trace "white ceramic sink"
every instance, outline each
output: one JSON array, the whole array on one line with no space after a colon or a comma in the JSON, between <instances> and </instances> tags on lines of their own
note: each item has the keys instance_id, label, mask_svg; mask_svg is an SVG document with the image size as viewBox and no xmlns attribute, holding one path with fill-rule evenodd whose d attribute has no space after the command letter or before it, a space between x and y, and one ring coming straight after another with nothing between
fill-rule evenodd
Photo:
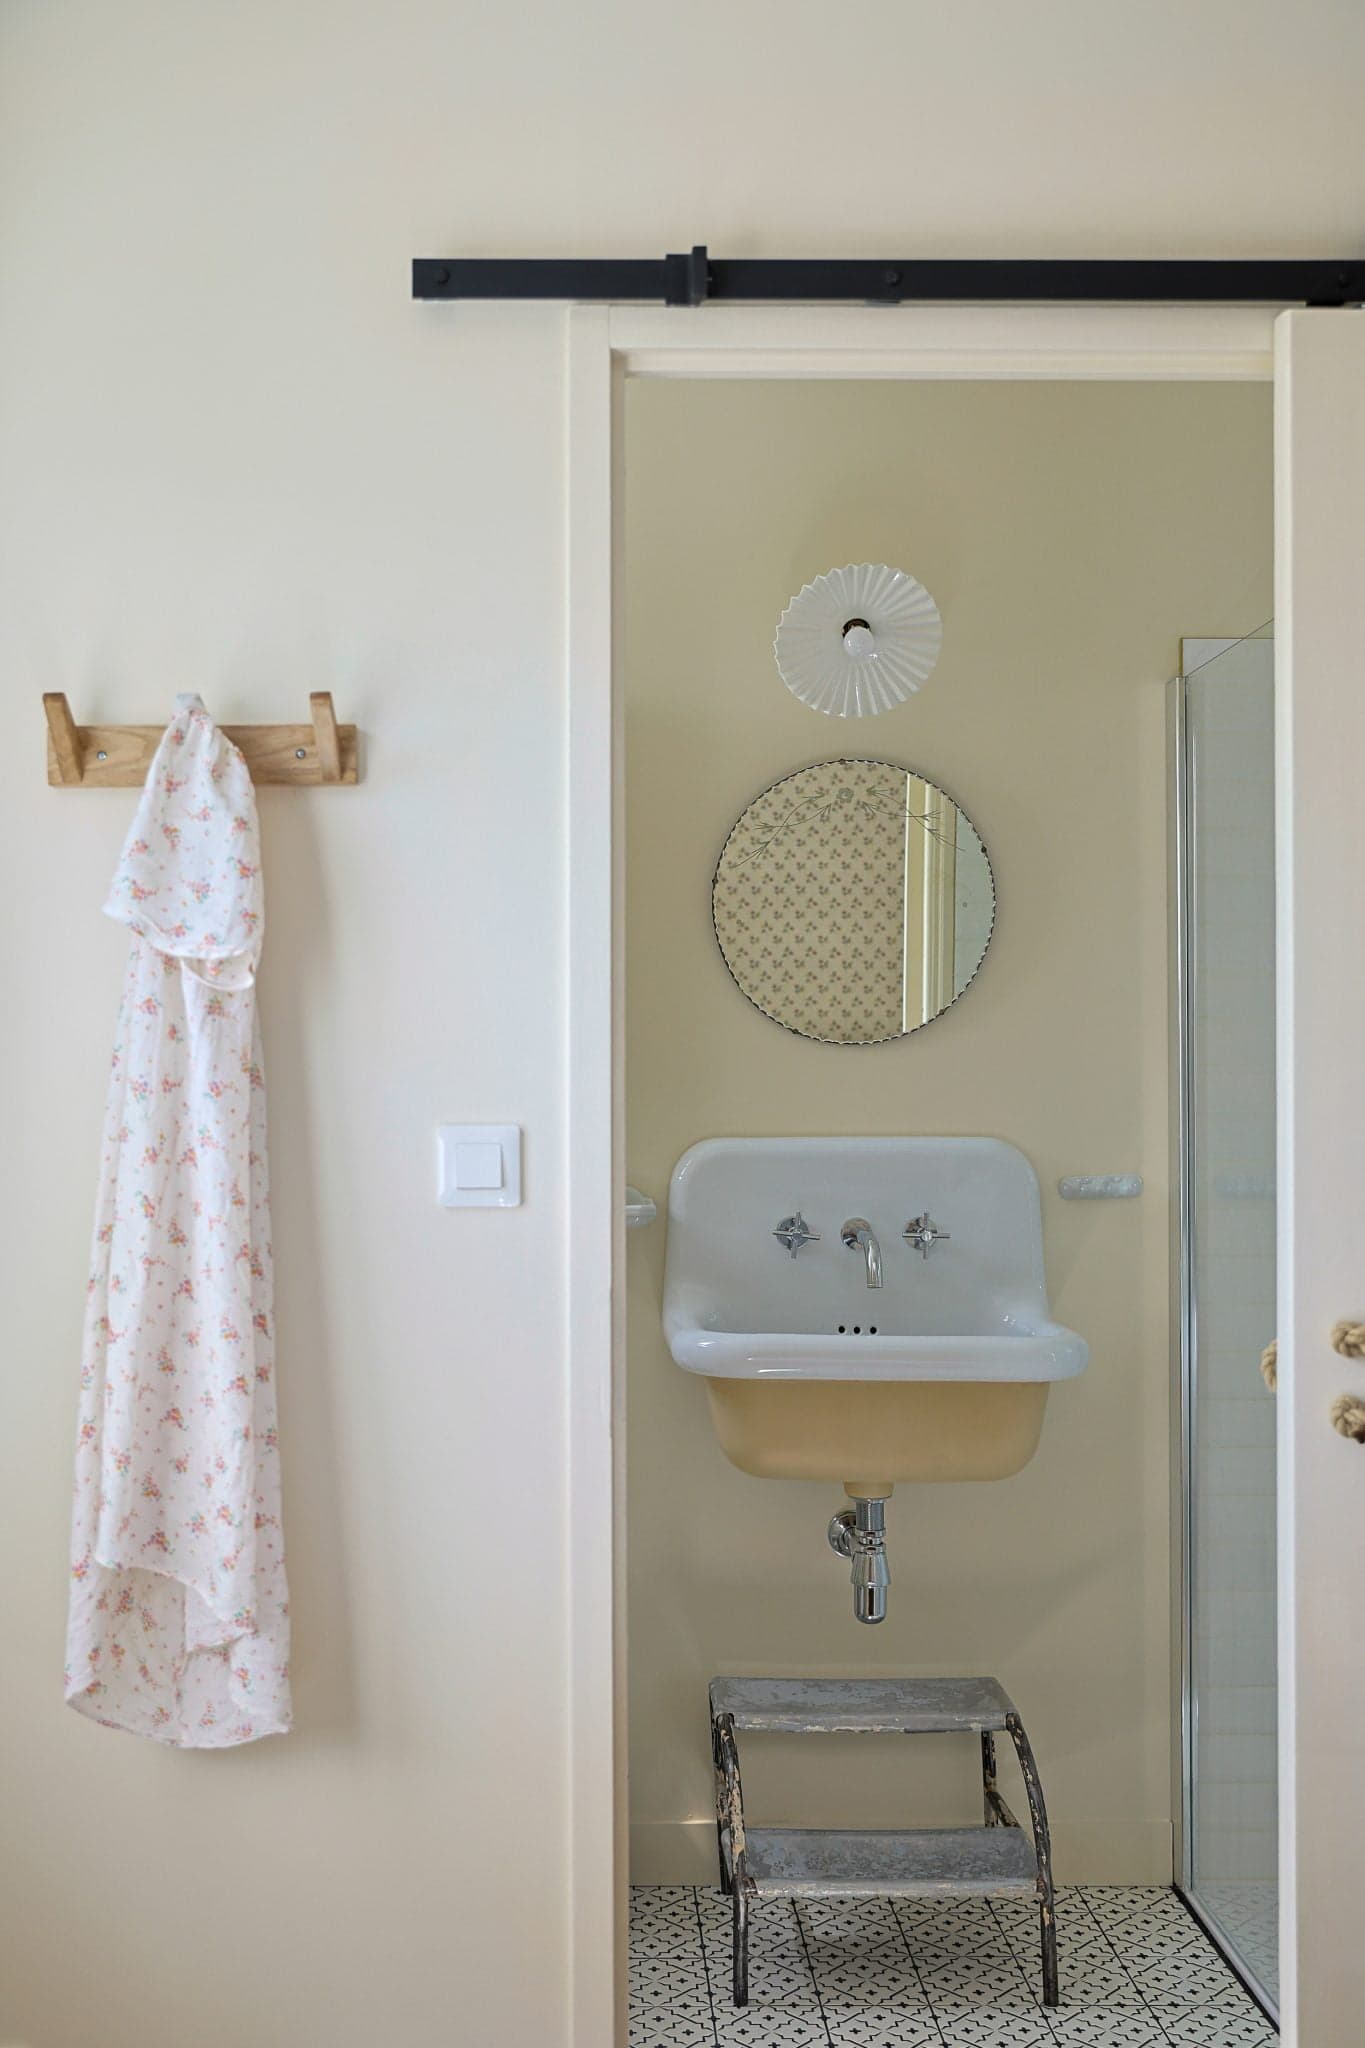
<instances>
[{"instance_id":1,"label":"white ceramic sink","mask_svg":"<svg viewBox=\"0 0 1365 2048\"><path fill-rule=\"evenodd\" d=\"M995 1138L713 1139L693 1146L671 1176L663 1323L672 1356L685 1370L705 1376L721 1445L741 1468L768 1476L840 1477L851 1491L887 1490L894 1479L995 1477L1020 1468L1036 1446L1049 1384L1079 1374L1089 1358L1085 1340L1051 1319L1046 1296L1038 1184L1021 1151ZM842 1243L842 1225L864 1218L880 1244L882 1286L868 1287L866 1253ZM925 1255L902 1239L906 1225L927 1212L943 1234ZM791 1254L772 1233L798 1211L817 1238Z\"/></svg>"}]
</instances>

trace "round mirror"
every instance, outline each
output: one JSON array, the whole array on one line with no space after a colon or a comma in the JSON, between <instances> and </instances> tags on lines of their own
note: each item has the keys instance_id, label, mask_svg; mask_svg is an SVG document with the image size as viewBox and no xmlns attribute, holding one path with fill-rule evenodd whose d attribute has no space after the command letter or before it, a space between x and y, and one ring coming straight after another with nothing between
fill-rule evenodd
<instances>
[{"instance_id":1,"label":"round mirror","mask_svg":"<svg viewBox=\"0 0 1365 2048\"><path fill-rule=\"evenodd\" d=\"M713 883L713 920L721 952L740 990L766 1015L798 1035L834 1044L870 1044L897 1038L935 1018L963 992L981 965L993 929L996 894L988 855L972 822L943 790L913 770L876 760L835 759L799 771L773 784L748 805L725 842Z\"/></svg>"}]
</instances>

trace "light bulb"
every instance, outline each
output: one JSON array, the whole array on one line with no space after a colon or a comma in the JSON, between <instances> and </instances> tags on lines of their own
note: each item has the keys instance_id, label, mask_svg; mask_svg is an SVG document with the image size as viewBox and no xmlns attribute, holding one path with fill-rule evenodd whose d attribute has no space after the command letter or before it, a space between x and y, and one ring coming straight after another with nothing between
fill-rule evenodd
<instances>
[{"instance_id":1,"label":"light bulb","mask_svg":"<svg viewBox=\"0 0 1365 2048\"><path fill-rule=\"evenodd\" d=\"M843 640L844 649L850 655L863 658L874 657L877 653L877 644L875 636L867 625L860 622L849 625L844 629Z\"/></svg>"}]
</instances>

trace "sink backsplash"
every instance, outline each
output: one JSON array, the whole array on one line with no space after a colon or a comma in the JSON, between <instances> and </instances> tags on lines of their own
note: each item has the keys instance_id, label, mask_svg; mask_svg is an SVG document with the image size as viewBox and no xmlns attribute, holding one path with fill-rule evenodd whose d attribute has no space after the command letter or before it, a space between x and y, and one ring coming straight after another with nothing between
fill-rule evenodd
<instances>
[{"instance_id":1,"label":"sink backsplash","mask_svg":"<svg viewBox=\"0 0 1365 2048\"><path fill-rule=\"evenodd\" d=\"M988 1136L704 1139L680 1158L670 1180L667 1255L671 1288L690 1287L690 1274L706 1274L705 1301L695 1304L705 1324L719 1328L818 1328L877 1333L985 1334L1046 1312L1039 1189L1030 1161L1013 1145ZM849 1218L865 1218L880 1241L883 1286L867 1288L864 1261L841 1243L840 1228ZM944 1237L933 1243L927 1257L902 1238L907 1226L928 1211ZM774 1233L799 1213L809 1237L792 1254Z\"/></svg>"}]
</instances>

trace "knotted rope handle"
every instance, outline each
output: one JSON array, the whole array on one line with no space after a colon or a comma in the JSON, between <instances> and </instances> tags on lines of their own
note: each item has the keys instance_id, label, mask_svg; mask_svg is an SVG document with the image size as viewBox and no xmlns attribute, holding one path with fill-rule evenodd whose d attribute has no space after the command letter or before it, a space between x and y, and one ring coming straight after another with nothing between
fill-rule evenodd
<instances>
[{"instance_id":1,"label":"knotted rope handle","mask_svg":"<svg viewBox=\"0 0 1365 2048\"><path fill-rule=\"evenodd\" d=\"M1358 1443L1365 1443L1365 1402L1355 1395L1341 1395L1333 1404L1329 1412L1332 1426L1339 1434Z\"/></svg>"},{"instance_id":2,"label":"knotted rope handle","mask_svg":"<svg viewBox=\"0 0 1365 2048\"><path fill-rule=\"evenodd\" d=\"M1345 1438L1365 1444L1365 1399L1351 1394L1343 1394L1334 1401L1328 1414L1332 1427ZM1331 1346L1340 1356L1365 1360L1365 1323L1342 1318L1331 1331ZM1267 1388L1273 1392L1277 1388L1278 1344L1273 1339L1261 1356L1260 1369Z\"/></svg>"},{"instance_id":3,"label":"knotted rope handle","mask_svg":"<svg viewBox=\"0 0 1365 2048\"><path fill-rule=\"evenodd\" d=\"M1356 1395L1343 1394L1333 1403L1329 1413L1333 1428L1344 1437L1359 1443L1365 1443L1365 1401ZM1365 1323L1343 1319L1334 1325L1331 1335L1332 1348L1341 1356L1356 1359L1365 1358Z\"/></svg>"}]
</instances>

